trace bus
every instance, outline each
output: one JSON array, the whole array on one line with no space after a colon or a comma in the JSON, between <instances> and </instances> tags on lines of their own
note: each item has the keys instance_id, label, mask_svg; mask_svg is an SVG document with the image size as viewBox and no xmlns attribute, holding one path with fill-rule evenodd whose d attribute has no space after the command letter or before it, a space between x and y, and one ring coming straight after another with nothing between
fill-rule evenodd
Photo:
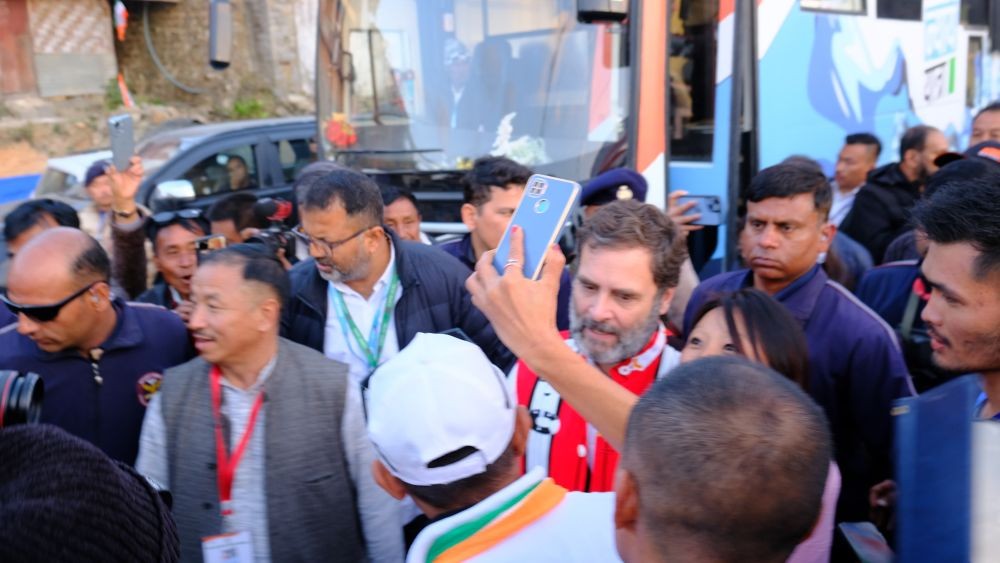
<instances>
[{"instance_id":1,"label":"bus","mask_svg":"<svg viewBox=\"0 0 1000 563\"><path fill-rule=\"evenodd\" d=\"M506 155L538 172L583 181L613 167L628 166L641 172L650 184L647 201L664 207L671 188L723 199L727 219L709 253L724 268L736 262L735 228L742 189L754 172L794 154L815 158L830 174L846 134L870 131L884 142L880 164L897 160L899 135L908 127L925 122L944 131L955 149L965 148L975 110L1000 97L1000 47L991 41L1000 34L1000 11L985 0L422 0L319 0L316 92L321 155L368 172L380 181L400 184L417 193L429 229L444 232L457 223L460 176L477 156Z\"/></svg>"}]
</instances>

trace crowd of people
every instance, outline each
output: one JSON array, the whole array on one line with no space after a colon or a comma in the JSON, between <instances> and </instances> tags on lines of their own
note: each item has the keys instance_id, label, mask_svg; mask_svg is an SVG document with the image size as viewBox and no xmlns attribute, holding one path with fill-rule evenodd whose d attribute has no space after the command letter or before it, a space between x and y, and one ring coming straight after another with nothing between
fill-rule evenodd
<instances>
[{"instance_id":1,"label":"crowd of people","mask_svg":"<svg viewBox=\"0 0 1000 563\"><path fill-rule=\"evenodd\" d=\"M969 418L1000 419L1000 135L1000 104L977 115L968 151L952 154L941 131L920 125L903 133L898 161L876 168L883 143L866 132L847 136L832 179L812 160L798 156L759 171L745 191L738 246L744 268L698 280L687 249L698 216L672 192L666 210L644 202L646 183L634 170L614 169L584 184L570 255L552 247L538 281L522 272L524 230L510 222L532 170L503 157L478 158L463 179L465 236L437 246L422 231L415 196L336 163L316 162L300 171L294 187L298 224L272 245L251 192L234 192L205 211L177 207L152 213L135 202L143 164L135 157L126 171L98 162L86 176L94 205L78 213L53 199L28 201L8 215L3 231L12 258L0 315L0 369L40 373L46 394L39 427L0 427L0 559L15 561L39 557L156 560L531 561L829 561L843 554L835 524L868 520L892 501L893 403L966 373L980 374L983 393ZM502 272L493 265L493 251L509 226L512 252ZM128 515L129 533L92 523L109 511ZM201 248L213 236L229 242L224 249Z\"/></svg>"}]
</instances>

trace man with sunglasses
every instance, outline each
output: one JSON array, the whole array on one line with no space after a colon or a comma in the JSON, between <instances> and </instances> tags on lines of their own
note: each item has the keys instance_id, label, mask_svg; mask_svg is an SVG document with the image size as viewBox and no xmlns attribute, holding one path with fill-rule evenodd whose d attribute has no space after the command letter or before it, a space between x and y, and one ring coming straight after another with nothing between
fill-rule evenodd
<instances>
[{"instance_id":1,"label":"man with sunglasses","mask_svg":"<svg viewBox=\"0 0 1000 563\"><path fill-rule=\"evenodd\" d=\"M458 328L471 338L497 366L507 369L514 361L483 315L472 304L464 283L470 272L455 259L428 246L401 239L383 225L383 204L379 188L369 177L348 168L321 175L302 175L295 186L302 224L293 231L308 246L312 259L300 262L291 270L292 296L282 318L282 334L292 340L322 352L328 357L348 364L353 381L360 381L378 365L392 357L419 332L437 333Z\"/></svg>"},{"instance_id":2,"label":"man with sunglasses","mask_svg":"<svg viewBox=\"0 0 1000 563\"><path fill-rule=\"evenodd\" d=\"M146 234L153 247L153 261L163 280L139 296L136 301L160 305L176 312L185 320L191 308L189 300L190 283L197 267L197 240L208 232L207 224L198 209L184 209L175 211L165 211L153 215L146 223Z\"/></svg>"},{"instance_id":3,"label":"man with sunglasses","mask_svg":"<svg viewBox=\"0 0 1000 563\"><path fill-rule=\"evenodd\" d=\"M0 329L0 368L40 373L46 387L41 422L54 424L98 446L112 458L131 464L137 454L139 433L146 405L158 389L164 369L184 362L190 356L187 332L179 317L159 307L128 303L112 296L109 285L110 265L108 256L95 239L76 229L57 227L43 232L26 244L12 261L7 294L2 297L7 308L17 316L17 322Z\"/></svg>"}]
</instances>

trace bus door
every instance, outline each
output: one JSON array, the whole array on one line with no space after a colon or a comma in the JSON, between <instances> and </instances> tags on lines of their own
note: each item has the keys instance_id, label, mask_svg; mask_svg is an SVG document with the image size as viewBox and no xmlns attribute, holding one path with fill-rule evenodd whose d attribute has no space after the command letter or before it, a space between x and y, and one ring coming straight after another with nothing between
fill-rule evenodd
<instances>
[{"instance_id":1,"label":"bus door","mask_svg":"<svg viewBox=\"0 0 1000 563\"><path fill-rule=\"evenodd\" d=\"M668 121L670 156L668 169L670 190L684 190L693 195L718 196L728 221L717 229L708 227L692 238L692 260L702 277L722 270L734 259L735 242L726 238L732 236L737 202L740 155L740 122L742 103L738 64L734 64L735 45L748 43L737 38L737 31L744 22L743 8L737 9L735 0L678 0L671 3L669 45L669 112Z\"/></svg>"}]
</instances>

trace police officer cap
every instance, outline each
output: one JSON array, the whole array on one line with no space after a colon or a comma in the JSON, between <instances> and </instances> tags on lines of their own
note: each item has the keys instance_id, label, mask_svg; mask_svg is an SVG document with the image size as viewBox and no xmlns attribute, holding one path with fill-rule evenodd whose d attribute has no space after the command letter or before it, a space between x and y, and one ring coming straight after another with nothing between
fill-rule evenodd
<instances>
[{"instance_id":1,"label":"police officer cap","mask_svg":"<svg viewBox=\"0 0 1000 563\"><path fill-rule=\"evenodd\" d=\"M647 191L647 183L644 177L635 171L627 168L619 168L607 171L586 182L582 190L580 202L581 206L596 205L602 205L620 199L633 199L644 202Z\"/></svg>"}]
</instances>

